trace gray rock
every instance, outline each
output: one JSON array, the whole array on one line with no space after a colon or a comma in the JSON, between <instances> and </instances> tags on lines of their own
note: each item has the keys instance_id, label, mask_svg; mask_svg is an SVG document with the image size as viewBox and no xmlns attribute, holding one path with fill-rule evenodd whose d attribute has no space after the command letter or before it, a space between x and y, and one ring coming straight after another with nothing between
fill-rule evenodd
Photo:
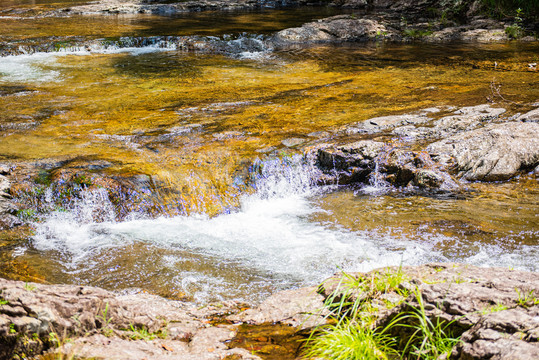
<instances>
[{"instance_id":1,"label":"gray rock","mask_svg":"<svg viewBox=\"0 0 539 360\"><path fill-rule=\"evenodd\" d=\"M10 183L7 177L0 175L0 196L5 197L9 197Z\"/></svg>"},{"instance_id":2,"label":"gray rock","mask_svg":"<svg viewBox=\"0 0 539 360\"><path fill-rule=\"evenodd\" d=\"M337 146L329 146L318 149L316 156L316 164L326 175L325 180L341 184L360 183L369 183L374 175L380 180L395 186L403 187L412 184L422 188L433 188L452 191L459 188L458 184L452 179L450 175L438 169L436 165L429 155L423 152L413 151L398 148L388 144L371 140L362 140L353 143Z\"/></svg>"},{"instance_id":3,"label":"gray rock","mask_svg":"<svg viewBox=\"0 0 539 360\"><path fill-rule=\"evenodd\" d=\"M376 166L374 159L379 155L385 145L384 143L370 140L364 140L340 146L330 146L323 148L317 150L316 158L317 166L328 174L333 176L333 181L342 184L346 184L354 182L364 182Z\"/></svg>"},{"instance_id":4,"label":"gray rock","mask_svg":"<svg viewBox=\"0 0 539 360\"><path fill-rule=\"evenodd\" d=\"M289 138L281 141L282 144L287 147L294 147L302 144L306 142L307 140L303 138Z\"/></svg>"},{"instance_id":5,"label":"gray rock","mask_svg":"<svg viewBox=\"0 0 539 360\"><path fill-rule=\"evenodd\" d=\"M357 123L346 126L345 131L348 134L363 133L372 134L381 132L385 130L401 126L408 126L425 123L433 119L426 116L424 112L420 114L411 114L387 116L373 118Z\"/></svg>"},{"instance_id":6,"label":"gray rock","mask_svg":"<svg viewBox=\"0 0 539 360\"><path fill-rule=\"evenodd\" d=\"M539 163L539 123L525 122L511 122L500 124L489 124L483 128L455 135L429 145L426 149L433 159L447 168L453 168L459 177L472 181L476 180L491 181L506 180L516 175L521 171L535 168Z\"/></svg>"},{"instance_id":7,"label":"gray rock","mask_svg":"<svg viewBox=\"0 0 539 360\"><path fill-rule=\"evenodd\" d=\"M305 24L300 27L287 29L280 31L274 35L272 41L278 45L299 43L357 41L380 40L393 37L394 31L372 19L356 19L355 17L347 15L340 15Z\"/></svg>"},{"instance_id":8,"label":"gray rock","mask_svg":"<svg viewBox=\"0 0 539 360\"><path fill-rule=\"evenodd\" d=\"M516 120L518 121L527 122L539 122L539 108L530 111L524 114L519 116Z\"/></svg>"},{"instance_id":9,"label":"gray rock","mask_svg":"<svg viewBox=\"0 0 539 360\"><path fill-rule=\"evenodd\" d=\"M1 164L0 162L0 175L8 175L11 171L11 167L6 164Z\"/></svg>"},{"instance_id":10,"label":"gray rock","mask_svg":"<svg viewBox=\"0 0 539 360\"><path fill-rule=\"evenodd\" d=\"M446 137L458 133L475 129L493 120L498 119L501 114L505 113L506 110L502 108L492 108L489 104L477 105L479 106L465 107L457 110L451 115L443 117L435 121L433 127L422 127L402 126L393 130L393 134L403 137L414 139L433 139Z\"/></svg>"}]
</instances>

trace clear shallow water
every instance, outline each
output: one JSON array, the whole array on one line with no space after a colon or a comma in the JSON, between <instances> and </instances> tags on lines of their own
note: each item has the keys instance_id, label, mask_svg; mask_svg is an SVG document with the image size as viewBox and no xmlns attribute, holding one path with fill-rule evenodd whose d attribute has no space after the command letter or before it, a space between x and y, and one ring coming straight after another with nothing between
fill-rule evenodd
<instances>
[{"instance_id":1,"label":"clear shallow water","mask_svg":"<svg viewBox=\"0 0 539 360\"><path fill-rule=\"evenodd\" d=\"M119 222L103 189L87 193L36 223L33 236L11 239L0 250L6 266L14 261L29 267L35 275L51 282L84 283L115 289L146 290L166 296L204 302L222 299L260 300L277 289L317 283L338 270L367 270L384 265L417 264L433 261L461 261L475 264L506 266L537 271L538 231L538 193L536 180L523 178L507 184L470 185L472 192L455 199L397 192L315 186L316 172L291 155L302 151L284 147L282 140L301 137L307 145L333 139L332 131L346 124L376 116L407 112L439 105L463 106L481 104L491 95L490 82L500 85L505 97L520 104L539 100L537 74L526 69L537 58L538 44L436 45L358 44L287 49L276 51L249 43L251 38L264 43L259 35L237 36L236 32L253 32L264 23L285 27L298 25L289 12L237 13L236 31L196 16L191 20L133 17L47 19L38 41L53 41L53 32L86 20L89 24L73 33L84 40L104 36L130 36L124 46L66 47L60 51L0 57L0 159L13 161L58 160L72 158L106 160L110 165L99 172L116 176L146 175L159 185L154 189L164 208L162 217L151 219L137 212ZM133 36L143 35L219 35L214 41L225 50L216 53L178 50L173 43L154 45L136 43ZM32 31L13 21L11 32L2 34L2 41L28 44L35 41ZM265 165L252 187L242 183L246 166L257 159ZM503 104L512 114L523 109L517 105ZM117 32L103 22L121 22ZM168 20L172 27L161 27Z\"/></svg>"}]
</instances>

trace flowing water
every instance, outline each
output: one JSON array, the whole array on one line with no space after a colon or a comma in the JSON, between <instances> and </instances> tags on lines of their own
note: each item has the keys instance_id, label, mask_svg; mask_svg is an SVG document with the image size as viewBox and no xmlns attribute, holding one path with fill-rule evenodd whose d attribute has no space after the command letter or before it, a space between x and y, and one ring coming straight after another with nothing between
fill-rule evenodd
<instances>
[{"instance_id":1,"label":"flowing water","mask_svg":"<svg viewBox=\"0 0 539 360\"><path fill-rule=\"evenodd\" d=\"M166 296L202 302L229 299L256 302L277 290L316 283L340 269L347 271L366 270L385 265L409 265L435 261L454 261L493 266L505 266L538 271L538 181L525 176L504 184L469 184L469 192L455 196L404 193L383 187L347 188L317 185L317 170L296 151L283 145L282 140L301 139L303 147L332 139L335 128L375 116L405 113L428 107L478 105L493 97L491 84L499 88L504 98L519 104L539 101L537 73L528 71L528 63L538 62L539 46L535 43L421 45L411 44L349 44L273 49L266 40L272 32L335 13L328 9L294 9L231 13L203 13L172 17L150 15L46 17L41 12L67 3L28 3L26 12L13 12L13 2L1 1L0 60L0 161L41 166L46 175L73 159L101 175L142 179L157 210L149 213L132 206L120 217L105 187L82 190L80 196L63 201L51 184L29 176L24 181L34 181L40 190L40 206L51 205L36 221L30 234L10 233L0 236L0 259L8 270L5 275L14 277L18 269L48 282L89 284L128 292L145 290ZM502 104L512 114L522 108L508 101ZM22 196L24 188L16 184L13 191Z\"/></svg>"}]
</instances>

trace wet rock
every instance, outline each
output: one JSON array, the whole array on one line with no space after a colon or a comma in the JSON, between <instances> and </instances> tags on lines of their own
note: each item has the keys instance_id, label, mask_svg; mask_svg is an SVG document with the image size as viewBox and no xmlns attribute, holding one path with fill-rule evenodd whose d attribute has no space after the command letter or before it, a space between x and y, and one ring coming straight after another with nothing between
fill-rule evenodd
<instances>
[{"instance_id":1,"label":"wet rock","mask_svg":"<svg viewBox=\"0 0 539 360\"><path fill-rule=\"evenodd\" d=\"M287 29L280 31L274 35L272 41L278 45L299 43L322 42L362 41L390 39L394 34L394 31L372 19L358 19L349 15L339 15L314 22L308 23L300 27Z\"/></svg>"},{"instance_id":2,"label":"wet rock","mask_svg":"<svg viewBox=\"0 0 539 360\"><path fill-rule=\"evenodd\" d=\"M0 230L4 230L13 228L22 224L22 222L15 216L18 210L18 206L11 201L12 196L10 192L11 186L10 182L6 176L0 175ZM8 174L10 170L8 166L4 166L0 171L4 169L3 173Z\"/></svg>"},{"instance_id":3,"label":"wet rock","mask_svg":"<svg viewBox=\"0 0 539 360\"><path fill-rule=\"evenodd\" d=\"M326 323L324 316L328 314L323 305L324 298L318 293L316 287L308 287L294 290L285 290L271 296L256 308L250 309L238 314L228 317L229 321L244 322L251 324L277 323L282 324L286 324L295 327L299 330L312 328Z\"/></svg>"},{"instance_id":4,"label":"wet rock","mask_svg":"<svg viewBox=\"0 0 539 360\"><path fill-rule=\"evenodd\" d=\"M539 163L539 123L527 122L510 122L501 124L491 124L479 129L458 134L429 145L426 150L434 160L442 165L447 169L452 169L459 177L472 181L478 180L485 181L493 181L506 180L516 175L520 172L535 168Z\"/></svg>"},{"instance_id":5,"label":"wet rock","mask_svg":"<svg viewBox=\"0 0 539 360\"><path fill-rule=\"evenodd\" d=\"M452 179L450 175L440 170L428 154L424 152L412 151L395 148L384 154L377 160L379 164L378 175L385 181L397 187L404 187L412 184L422 188L430 188L450 191L459 189L459 185Z\"/></svg>"},{"instance_id":6,"label":"wet rock","mask_svg":"<svg viewBox=\"0 0 539 360\"><path fill-rule=\"evenodd\" d=\"M455 190L459 188L458 184L452 179L450 175L440 170L427 152L411 151L388 144L371 140L362 140L353 143L337 146L329 146L317 150L316 163L319 168L336 183L342 184L361 183L370 183L373 179L399 187L405 187L409 185L413 185L423 188L432 188L444 190Z\"/></svg>"},{"instance_id":7,"label":"wet rock","mask_svg":"<svg viewBox=\"0 0 539 360\"><path fill-rule=\"evenodd\" d=\"M342 184L348 184L354 182L365 182L372 171L374 171L376 164L374 160L380 153L384 147L384 143L370 140L364 140L340 146L331 146L323 148L317 150L316 159L317 166L328 174L334 177L333 181Z\"/></svg>"}]
</instances>

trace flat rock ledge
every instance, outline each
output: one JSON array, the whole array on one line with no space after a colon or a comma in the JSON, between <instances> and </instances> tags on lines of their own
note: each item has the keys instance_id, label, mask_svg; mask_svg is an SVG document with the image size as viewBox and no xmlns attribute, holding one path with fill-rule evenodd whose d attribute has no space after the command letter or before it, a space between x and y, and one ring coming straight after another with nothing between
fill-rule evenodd
<instances>
[{"instance_id":1,"label":"flat rock ledge","mask_svg":"<svg viewBox=\"0 0 539 360\"><path fill-rule=\"evenodd\" d=\"M437 21L433 20L427 23L420 23L415 27L411 27L405 23L391 19L388 15L383 13L371 13L359 16L353 15L339 15L304 24L299 27L285 29L278 32L273 36L274 43L281 46L299 44L377 41L403 42L418 41L433 43L441 43L454 41L477 42L483 43L505 41L511 40L504 30L510 25L490 19L476 18L465 25L443 24L431 25ZM523 38L523 40L535 40L532 38Z\"/></svg>"},{"instance_id":2,"label":"flat rock ledge","mask_svg":"<svg viewBox=\"0 0 539 360\"><path fill-rule=\"evenodd\" d=\"M0 279L0 360L34 356L46 352L57 352L82 358L117 359L261 359L256 355L242 348L228 346L236 338L241 324L273 326L289 326L293 332L307 334L318 326L326 323L327 310L323 310L324 301L331 296L349 296L364 303L371 309L376 309L376 326L383 327L403 313L409 313L420 307L419 300L423 303L426 316L433 321L441 321L449 326L453 335L462 338L451 354L451 359L509 359L530 360L539 358L539 274L503 268L483 268L462 264L435 263L420 266L380 269L367 273L338 274L318 286L278 292L255 308L245 310L232 303L197 308L183 302L167 300L150 294L120 295L99 288L73 285L45 285ZM389 280L390 274L399 274L400 283L391 291L368 292L359 286L351 290L342 284L351 279L369 282L376 277ZM391 330L392 335L406 338L413 329L398 325ZM408 295L396 290L406 290Z\"/></svg>"},{"instance_id":3,"label":"flat rock ledge","mask_svg":"<svg viewBox=\"0 0 539 360\"><path fill-rule=\"evenodd\" d=\"M246 310L234 303L211 305L201 308L179 301L174 301L147 294L120 295L95 287L67 285L48 285L22 282L0 279L0 359L9 359L30 357L47 352L58 352L79 358L120 359L247 359L252 360L261 358L242 348L229 348L228 344L236 337L239 326L243 324L257 325L266 323L287 325L294 331L306 331L326 321L320 312L323 307L323 297L316 292L316 288L307 288L282 292L271 297L257 308Z\"/></svg>"},{"instance_id":4,"label":"flat rock ledge","mask_svg":"<svg viewBox=\"0 0 539 360\"><path fill-rule=\"evenodd\" d=\"M427 109L411 114L378 117L347 125L335 132L340 139L334 143L326 143L310 148L307 152L321 171L320 181L324 183L350 184L359 183L381 186L393 186L403 188L417 188L450 191L460 190L463 183L470 181L504 181L524 173L538 173L539 163L539 136L538 109L504 118L505 109L484 104L460 109Z\"/></svg>"},{"instance_id":5,"label":"flat rock ledge","mask_svg":"<svg viewBox=\"0 0 539 360\"><path fill-rule=\"evenodd\" d=\"M152 14L168 16L181 13L211 10L227 11L259 8L263 6L262 2L255 0L200 0L159 3L158 1L136 0L108 0L104 1L97 1L89 4L70 7L61 10L60 13L69 14L95 15L106 14Z\"/></svg>"}]
</instances>

